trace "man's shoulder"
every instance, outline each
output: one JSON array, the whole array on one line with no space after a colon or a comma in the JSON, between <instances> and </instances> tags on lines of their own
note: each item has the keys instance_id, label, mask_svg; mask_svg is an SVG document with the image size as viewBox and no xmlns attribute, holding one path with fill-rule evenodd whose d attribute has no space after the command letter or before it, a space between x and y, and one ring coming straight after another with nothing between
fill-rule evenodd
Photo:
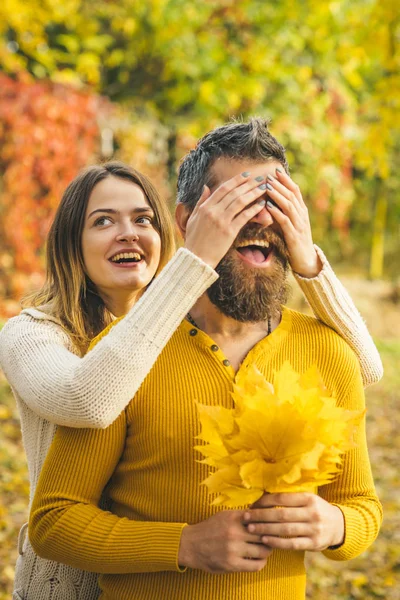
<instances>
[{"instance_id":1,"label":"man's shoulder","mask_svg":"<svg viewBox=\"0 0 400 600\"><path fill-rule=\"evenodd\" d=\"M314 346L323 346L325 355L331 354L345 358L350 362L358 364L358 360L355 354L351 348L343 338L339 334L324 323L315 317L307 315L293 309L285 308L291 319L291 330L293 335L303 338L306 343L310 343Z\"/></svg>"},{"instance_id":2,"label":"man's shoulder","mask_svg":"<svg viewBox=\"0 0 400 600\"><path fill-rule=\"evenodd\" d=\"M292 310L284 316L291 322L290 333L286 338L285 343L281 350L281 358L286 357L294 363L295 368L302 372L312 365L316 365L328 389L339 399L347 395L349 390L355 385L362 391L362 384L359 361L352 349L343 338L325 324L315 318L296 311Z\"/></svg>"}]
</instances>

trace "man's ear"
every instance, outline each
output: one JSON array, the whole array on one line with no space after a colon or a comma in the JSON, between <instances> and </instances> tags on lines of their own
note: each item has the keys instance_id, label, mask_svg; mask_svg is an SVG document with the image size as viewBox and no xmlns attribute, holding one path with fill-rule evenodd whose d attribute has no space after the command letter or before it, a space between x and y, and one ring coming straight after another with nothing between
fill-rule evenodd
<instances>
[{"instance_id":1,"label":"man's ear","mask_svg":"<svg viewBox=\"0 0 400 600\"><path fill-rule=\"evenodd\" d=\"M175 221L178 228L184 240L186 236L186 228L188 220L191 214L191 212L185 204L180 202L176 205L175 214Z\"/></svg>"}]
</instances>

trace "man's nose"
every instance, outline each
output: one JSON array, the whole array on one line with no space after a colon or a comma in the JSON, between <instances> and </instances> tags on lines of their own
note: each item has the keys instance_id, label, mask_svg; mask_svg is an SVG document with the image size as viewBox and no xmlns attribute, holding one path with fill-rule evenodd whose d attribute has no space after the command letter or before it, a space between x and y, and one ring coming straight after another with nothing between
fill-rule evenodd
<instances>
[{"instance_id":1,"label":"man's nose","mask_svg":"<svg viewBox=\"0 0 400 600\"><path fill-rule=\"evenodd\" d=\"M249 221L250 222L258 223L264 227L268 227L273 224L274 221L272 216L265 206L258 214Z\"/></svg>"}]
</instances>

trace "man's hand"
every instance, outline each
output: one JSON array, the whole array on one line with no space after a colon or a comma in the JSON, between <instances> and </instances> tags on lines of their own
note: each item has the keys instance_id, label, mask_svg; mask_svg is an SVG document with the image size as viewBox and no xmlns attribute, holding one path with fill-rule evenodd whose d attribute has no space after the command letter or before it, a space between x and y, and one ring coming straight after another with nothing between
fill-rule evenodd
<instances>
[{"instance_id":1,"label":"man's hand","mask_svg":"<svg viewBox=\"0 0 400 600\"><path fill-rule=\"evenodd\" d=\"M244 517L249 533L256 534L260 537L262 542L272 548L293 550L322 551L329 547L342 544L344 540L344 518L340 509L330 504L319 496L311 493L283 493L281 494L266 494L246 512Z\"/></svg>"},{"instance_id":2,"label":"man's hand","mask_svg":"<svg viewBox=\"0 0 400 600\"><path fill-rule=\"evenodd\" d=\"M205 521L185 527L182 532L178 558L178 563L182 566L198 569L211 573L250 572L260 571L265 565L271 550L260 542L260 537L249 532L243 524L244 511L225 510L217 513Z\"/></svg>"},{"instance_id":3,"label":"man's hand","mask_svg":"<svg viewBox=\"0 0 400 600\"><path fill-rule=\"evenodd\" d=\"M316 277L323 267L313 245L311 227L307 208L303 200L299 186L284 172L283 168L275 170L276 178L269 175L267 179L267 193L276 206L268 201L266 207L274 219L281 227L289 253L289 259L292 270L302 276L308 278Z\"/></svg>"}]
</instances>

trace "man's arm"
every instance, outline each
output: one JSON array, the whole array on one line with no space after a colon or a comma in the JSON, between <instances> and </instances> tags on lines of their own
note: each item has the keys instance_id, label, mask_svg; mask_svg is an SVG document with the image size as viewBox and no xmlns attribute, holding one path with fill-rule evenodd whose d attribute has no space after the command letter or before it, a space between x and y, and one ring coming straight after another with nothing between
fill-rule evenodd
<instances>
[{"instance_id":1,"label":"man's arm","mask_svg":"<svg viewBox=\"0 0 400 600\"><path fill-rule=\"evenodd\" d=\"M40 556L86 570L101 573L126 573L170 570L179 571L177 559L183 523L140 522L122 518L98 508L99 499L118 462L123 451L126 435L126 418L123 412L111 426L103 430L58 428L41 473L31 511L29 526L29 535L33 548Z\"/></svg>"},{"instance_id":2,"label":"man's arm","mask_svg":"<svg viewBox=\"0 0 400 600\"><path fill-rule=\"evenodd\" d=\"M262 542L273 548L294 550L322 551L326 556L334 560L346 560L356 557L368 548L376 538L382 521L382 508L375 491L367 449L364 418L357 431L355 442L357 446L345 454L340 475L334 482L319 489L318 495L304 493L280 494L265 494L245 515L249 531L261 535ZM350 410L361 410L365 408L364 392L358 366L354 358L354 370L347 391L337 404Z\"/></svg>"},{"instance_id":3,"label":"man's arm","mask_svg":"<svg viewBox=\"0 0 400 600\"><path fill-rule=\"evenodd\" d=\"M236 571L258 571L263 568L271 551L259 542L259 537L251 534L243 527L243 511L222 511L200 523L188 526L184 523L142 522L123 518L98 508L100 496L117 465L123 452L126 436L126 418L123 412L111 426L103 430L58 428L43 467L32 506L29 525L29 537L36 553L40 556L88 571L113 574L165 571L181 571L188 566L210 572L221 573Z\"/></svg>"},{"instance_id":4,"label":"man's arm","mask_svg":"<svg viewBox=\"0 0 400 600\"><path fill-rule=\"evenodd\" d=\"M378 534L382 520L382 507L375 490L367 446L364 416L362 423L358 427L355 439L356 447L345 454L341 474L334 482L319 489L319 495L331 504L336 505L343 512L345 527L344 542L336 549L326 549L323 554L334 560L346 560L354 558L366 550L373 542ZM361 378L357 373L348 392L340 405L351 410L363 410L365 406L364 393Z\"/></svg>"}]
</instances>

